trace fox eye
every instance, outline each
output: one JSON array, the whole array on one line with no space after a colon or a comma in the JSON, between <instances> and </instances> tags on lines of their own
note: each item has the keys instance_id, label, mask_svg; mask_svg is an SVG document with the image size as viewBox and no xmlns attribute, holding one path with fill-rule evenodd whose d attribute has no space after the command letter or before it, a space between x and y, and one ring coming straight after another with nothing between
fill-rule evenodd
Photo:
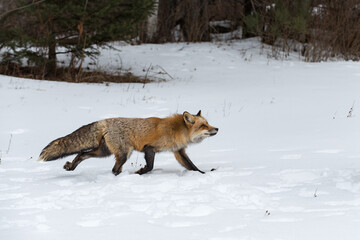
<instances>
[{"instance_id":1,"label":"fox eye","mask_svg":"<svg viewBox=\"0 0 360 240\"><path fill-rule=\"evenodd\" d=\"M206 128L207 127L204 123L203 125L202 123L201 128Z\"/></svg>"}]
</instances>

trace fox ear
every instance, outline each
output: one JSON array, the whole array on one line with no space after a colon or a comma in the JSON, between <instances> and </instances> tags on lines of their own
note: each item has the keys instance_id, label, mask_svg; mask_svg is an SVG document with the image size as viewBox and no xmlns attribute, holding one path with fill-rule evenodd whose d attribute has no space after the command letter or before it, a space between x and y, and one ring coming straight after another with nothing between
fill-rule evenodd
<instances>
[{"instance_id":1,"label":"fox ear","mask_svg":"<svg viewBox=\"0 0 360 240\"><path fill-rule=\"evenodd\" d=\"M189 113L185 111L183 114L183 118L185 122L186 123L190 124L194 124L195 122L194 116Z\"/></svg>"},{"instance_id":2,"label":"fox ear","mask_svg":"<svg viewBox=\"0 0 360 240\"><path fill-rule=\"evenodd\" d=\"M200 109L196 116L200 116L201 118L202 114L201 116L201 111Z\"/></svg>"}]
</instances>

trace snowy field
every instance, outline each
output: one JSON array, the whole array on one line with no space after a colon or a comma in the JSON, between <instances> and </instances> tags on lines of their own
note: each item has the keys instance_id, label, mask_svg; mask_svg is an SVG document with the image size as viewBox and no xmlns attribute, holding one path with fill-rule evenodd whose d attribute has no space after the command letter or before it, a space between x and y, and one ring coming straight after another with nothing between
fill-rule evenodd
<instances>
[{"instance_id":1,"label":"snowy field","mask_svg":"<svg viewBox=\"0 0 360 240\"><path fill-rule=\"evenodd\" d=\"M182 239L240 239L283 240L360 239L360 62L303 63L296 54L282 61L267 58L272 52L253 39L226 44L202 43L128 46L119 44L113 46L121 51L104 50L96 66L110 71L129 68L137 75L165 78L169 81L149 84L74 84L23 79L0 76L0 240L127 239ZM67 134L85 124L108 117L164 117L177 112L189 111L194 114L200 109L211 125L219 128L219 134L187 149L190 158L201 170L208 171L205 175L184 170L176 161L171 153L156 154L154 171L141 176L133 173L144 165L143 154L134 152L121 174L116 177L111 173L114 157L86 160L72 173L61 169L66 161L72 160L73 156L57 161L46 163L35 162L40 152L50 141Z\"/></svg>"}]
</instances>

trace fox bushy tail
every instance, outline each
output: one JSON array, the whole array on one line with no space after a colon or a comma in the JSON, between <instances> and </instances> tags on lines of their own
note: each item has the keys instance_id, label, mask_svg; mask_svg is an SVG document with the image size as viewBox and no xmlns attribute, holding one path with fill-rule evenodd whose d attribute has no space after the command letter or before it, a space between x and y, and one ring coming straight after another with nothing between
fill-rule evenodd
<instances>
[{"instance_id":1,"label":"fox bushy tail","mask_svg":"<svg viewBox=\"0 0 360 240\"><path fill-rule=\"evenodd\" d=\"M63 137L57 139L49 143L42 151L39 157L38 161L50 161L65 157L74 154L90 150L91 149L97 148L102 137L97 126L97 122L96 122L83 126L71 133Z\"/></svg>"}]
</instances>

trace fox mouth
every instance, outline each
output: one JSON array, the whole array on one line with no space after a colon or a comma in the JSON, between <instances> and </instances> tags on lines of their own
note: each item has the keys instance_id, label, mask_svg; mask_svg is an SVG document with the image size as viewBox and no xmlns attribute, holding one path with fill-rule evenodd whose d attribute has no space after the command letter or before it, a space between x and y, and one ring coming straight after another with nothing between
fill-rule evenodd
<instances>
[{"instance_id":1,"label":"fox mouth","mask_svg":"<svg viewBox=\"0 0 360 240\"><path fill-rule=\"evenodd\" d=\"M213 136L217 134L218 132L218 128L214 128L216 129L212 129L209 133L210 136Z\"/></svg>"}]
</instances>

